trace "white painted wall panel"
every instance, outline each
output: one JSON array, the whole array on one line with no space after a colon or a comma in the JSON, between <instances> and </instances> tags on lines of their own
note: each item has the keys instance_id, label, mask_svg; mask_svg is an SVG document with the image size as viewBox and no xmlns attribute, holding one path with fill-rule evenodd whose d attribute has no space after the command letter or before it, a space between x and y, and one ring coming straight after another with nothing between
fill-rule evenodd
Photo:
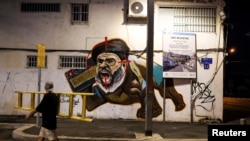
<instances>
[{"instance_id":1,"label":"white painted wall panel","mask_svg":"<svg viewBox=\"0 0 250 141\"><path fill-rule=\"evenodd\" d=\"M112 38L117 37L124 39L129 45L131 50L142 50L146 47L147 25L131 24L127 25L123 24L123 0L91 0L90 7L89 24L85 25L74 25L70 24L70 4L67 0L59 1L62 2L61 12L52 14L39 13L35 14L19 12L20 1L8 1L0 2L0 48L15 48L36 49L37 44L41 43L45 44L47 49L90 50L97 43L104 40L104 37ZM26 111L17 110L13 108L17 102L17 94L13 93L17 90L28 91L36 91L38 88L38 69L26 69L26 55L36 55L36 52L20 51L10 51L0 50L0 93L1 97L0 102L0 115L17 115L26 113ZM197 64L197 82L207 84L215 73L217 74L209 87L210 93L215 99L214 103L209 102L201 104L210 110L205 110L199 106L202 102L200 99L195 102L196 106L194 112L194 121L200 121L198 120L205 117L222 118L223 108L223 64L219 69L219 65L223 59L223 54L215 52L197 52L197 58L206 57L213 58L213 62L208 70L204 69L202 64ZM191 85L189 79L174 79L174 81L177 91L183 95L186 106L182 111L176 112L172 101L168 99L165 100L165 117L161 115L153 120L157 120L176 121L182 121L189 122L191 119ZM71 91L70 87L64 75L67 69L58 69L58 55L87 55L87 54L76 52L51 52L46 54L48 57L48 69L42 69L42 81L41 86L42 90L46 80L53 80L55 86L54 91ZM136 113L140 105L136 104L124 106L107 103L90 112L87 112L87 116L95 118L113 118L136 119ZM223 47L222 39L218 37L223 34L218 32L216 33L197 33L197 49L205 49ZM168 18L167 13L158 9L159 7L155 6L155 39L154 46L155 50L162 50L162 31L164 27L161 23L170 24L166 21L162 22L162 18ZM61 112L68 113L67 100L67 96L61 104ZM74 114L81 113L81 106L82 102L79 97L75 99L80 101L74 108ZM154 53L154 61L162 65L162 53ZM163 108L163 102L162 98L157 91L155 93L160 104ZM26 105L28 101L26 98L24 102ZM217 28L219 30L219 23Z\"/></svg>"}]
</instances>

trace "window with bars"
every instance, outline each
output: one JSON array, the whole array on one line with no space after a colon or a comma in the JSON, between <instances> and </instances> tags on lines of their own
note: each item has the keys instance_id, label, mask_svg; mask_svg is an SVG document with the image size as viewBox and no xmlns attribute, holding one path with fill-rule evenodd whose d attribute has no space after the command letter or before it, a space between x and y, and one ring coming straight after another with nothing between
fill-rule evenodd
<instances>
[{"instance_id":1,"label":"window with bars","mask_svg":"<svg viewBox=\"0 0 250 141\"><path fill-rule=\"evenodd\" d=\"M215 0L164 0L166 1L170 1L170 2L174 1L183 2L190 2L203 3L211 3L217 1Z\"/></svg>"},{"instance_id":2,"label":"window with bars","mask_svg":"<svg viewBox=\"0 0 250 141\"><path fill-rule=\"evenodd\" d=\"M26 67L29 68L37 68L37 55L29 55L27 56ZM45 68L47 68L47 56L45 56Z\"/></svg>"},{"instance_id":3,"label":"window with bars","mask_svg":"<svg viewBox=\"0 0 250 141\"><path fill-rule=\"evenodd\" d=\"M87 57L85 56L59 56L59 68L61 69L65 68L78 69L85 69L87 65Z\"/></svg>"},{"instance_id":4,"label":"window with bars","mask_svg":"<svg viewBox=\"0 0 250 141\"><path fill-rule=\"evenodd\" d=\"M89 4L87 3L83 3L85 4L71 4L71 22L74 23L80 23L78 24L84 23L88 23L89 19Z\"/></svg>"},{"instance_id":5,"label":"window with bars","mask_svg":"<svg viewBox=\"0 0 250 141\"><path fill-rule=\"evenodd\" d=\"M60 4L58 3L21 3L21 11L24 12L60 12Z\"/></svg>"},{"instance_id":6,"label":"window with bars","mask_svg":"<svg viewBox=\"0 0 250 141\"><path fill-rule=\"evenodd\" d=\"M201 8L183 7L176 7L174 8L173 9L173 14L174 31L187 32L216 32L216 8Z\"/></svg>"}]
</instances>

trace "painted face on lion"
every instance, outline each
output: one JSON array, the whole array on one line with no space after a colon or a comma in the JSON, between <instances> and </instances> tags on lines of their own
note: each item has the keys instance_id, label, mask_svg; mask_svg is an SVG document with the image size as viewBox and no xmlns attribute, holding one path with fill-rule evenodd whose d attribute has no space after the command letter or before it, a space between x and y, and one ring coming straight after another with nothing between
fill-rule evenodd
<instances>
[{"instance_id":1,"label":"painted face on lion","mask_svg":"<svg viewBox=\"0 0 250 141\"><path fill-rule=\"evenodd\" d=\"M89 112L104 104L108 102L114 104L124 105L128 105L136 103L141 104L137 111L136 116L139 118L145 118L145 105L147 80L146 75L147 68L145 59L134 55L135 54L130 54L130 50L126 42L121 39L117 38L108 40L105 37L105 41L96 44L93 48L91 53L89 57L88 70L83 71L83 73L80 72L76 73L76 78L87 78L92 77L88 82L92 85L87 85L88 83L83 83L77 87L72 86L73 91L78 91L91 92L96 93L92 96L88 96L86 102L86 107ZM167 79L165 85L161 76L160 75L162 72L162 66L154 62L153 68L154 72L153 79L153 83L154 89L158 90L160 95L163 97L172 99L172 100L175 105L175 110L180 111L185 108L185 103L184 103L182 95L175 90L173 79ZM154 94L153 93L152 104L152 117L156 117L162 114L162 108L158 102ZM71 82L73 81L69 80L75 78L70 75L67 75L69 79L68 81ZM95 71L94 75L90 75L92 71ZM72 70L68 72L73 72L76 70Z\"/></svg>"},{"instance_id":2,"label":"painted face on lion","mask_svg":"<svg viewBox=\"0 0 250 141\"><path fill-rule=\"evenodd\" d=\"M97 56L97 65L96 72L97 70L96 82L99 86L101 88L105 91L108 92L112 92L118 87L121 85L125 77L125 70L126 65L123 65L122 61L118 55L114 53L102 53Z\"/></svg>"}]
</instances>

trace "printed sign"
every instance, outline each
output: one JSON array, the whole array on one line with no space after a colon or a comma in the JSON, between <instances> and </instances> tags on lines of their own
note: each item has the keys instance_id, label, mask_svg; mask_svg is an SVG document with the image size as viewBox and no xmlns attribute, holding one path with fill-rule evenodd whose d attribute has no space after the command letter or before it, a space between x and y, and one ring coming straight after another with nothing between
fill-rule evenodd
<instances>
[{"instance_id":1,"label":"printed sign","mask_svg":"<svg viewBox=\"0 0 250 141\"><path fill-rule=\"evenodd\" d=\"M37 67L44 68L45 66L45 46L42 44L38 44L37 49L38 47L37 60Z\"/></svg>"},{"instance_id":2,"label":"printed sign","mask_svg":"<svg viewBox=\"0 0 250 141\"><path fill-rule=\"evenodd\" d=\"M209 67L210 65L208 64L212 64L212 58L201 58L201 63L204 64L204 69L209 69Z\"/></svg>"},{"instance_id":3,"label":"printed sign","mask_svg":"<svg viewBox=\"0 0 250 141\"><path fill-rule=\"evenodd\" d=\"M196 78L197 71L196 54L196 35L193 33L188 33L174 32L172 33L164 33L163 36L163 77L166 78Z\"/></svg>"}]
</instances>

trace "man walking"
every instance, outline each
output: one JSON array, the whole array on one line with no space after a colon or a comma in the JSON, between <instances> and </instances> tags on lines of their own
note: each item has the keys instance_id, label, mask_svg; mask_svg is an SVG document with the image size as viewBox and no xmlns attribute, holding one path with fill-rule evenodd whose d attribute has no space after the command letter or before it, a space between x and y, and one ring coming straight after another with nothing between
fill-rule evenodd
<instances>
[{"instance_id":1,"label":"man walking","mask_svg":"<svg viewBox=\"0 0 250 141\"><path fill-rule=\"evenodd\" d=\"M38 139L38 141L44 141L46 137L49 141L59 141L58 138L56 130L57 128L57 117L56 117L58 113L59 100L55 93L51 92L53 91L53 82L49 81L50 82L46 82L45 87L46 93L43 98L39 105L34 110L27 114L25 118L28 119L29 119L37 112L43 113L42 114L42 127L41 127Z\"/></svg>"}]
</instances>

